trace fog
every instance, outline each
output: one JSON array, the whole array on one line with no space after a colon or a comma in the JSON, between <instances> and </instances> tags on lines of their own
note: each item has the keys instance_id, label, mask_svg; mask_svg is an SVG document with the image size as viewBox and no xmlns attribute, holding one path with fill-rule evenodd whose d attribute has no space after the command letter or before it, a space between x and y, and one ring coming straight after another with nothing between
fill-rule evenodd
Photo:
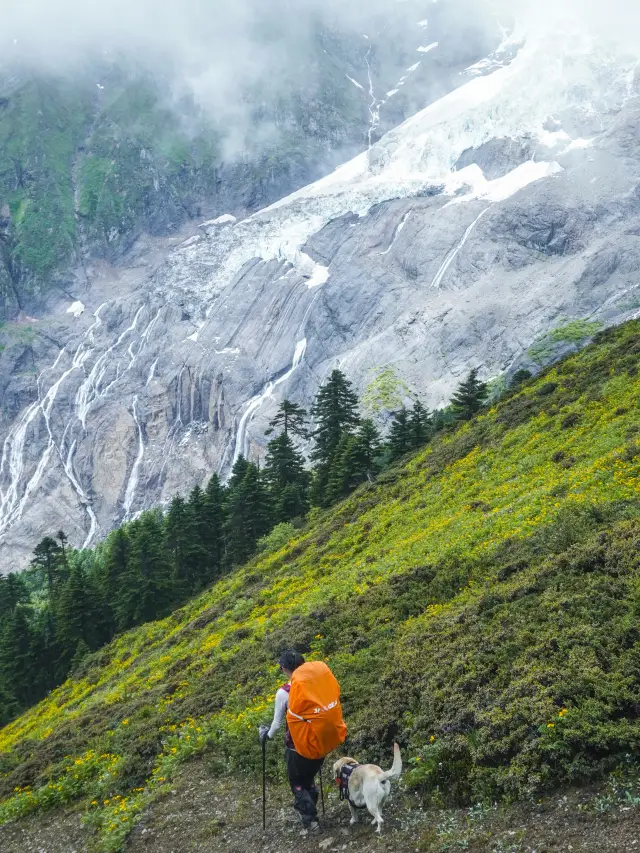
<instances>
[{"instance_id":1,"label":"fog","mask_svg":"<svg viewBox=\"0 0 640 853\"><path fill-rule=\"evenodd\" d=\"M416 38L420 20L436 18L447 33L440 49L465 49L478 36L478 44L489 43L486 33L512 27L527 32L548 28L560 19L635 49L640 41L640 4L635 0L495 0L191 0L186 4L161 0L3 0L0 27L0 66L76 74L90 63L109 63L123 59L155 74L167 84L167 96L173 103L185 92L227 128L230 135L242 135L252 91L277 93L299 84L299 68L309 74L309 61L319 29L358 39L363 58L367 45L383 41L387 31L392 30L394 40ZM430 40L429 27L424 28L425 39Z\"/></svg>"},{"instance_id":2,"label":"fog","mask_svg":"<svg viewBox=\"0 0 640 853\"><path fill-rule=\"evenodd\" d=\"M293 49L298 41L303 47L318 24L366 33L376 29L381 20L400 19L416 22L416 15L426 16L435 6L451 8L451 22L454 27L457 12L460 23L469 24L470 16L479 22L490 14L507 21L513 17L534 25L562 16L581 20L598 32L616 33L623 39L638 39L637 25L640 21L640 5L634 0L470 0L314 0L192 0L187 4L160 0L104 0L92 3L87 0L3 0L0 24L0 50L3 56L18 55L33 63L67 65L102 51L121 52L193 66L206 62L212 66L231 65L241 74L268 70L271 63L280 64L278 51L284 43Z\"/></svg>"},{"instance_id":3,"label":"fog","mask_svg":"<svg viewBox=\"0 0 640 853\"><path fill-rule=\"evenodd\" d=\"M31 63L59 67L105 52L135 55L143 61L165 61L188 69L207 66L224 70L230 80L234 75L254 77L282 64L281 47L285 45L295 52L303 49L319 24L344 30L357 29L364 33L378 25L380 14L411 20L418 8L428 9L432 1L396 0L192 0L187 4L150 0L105 0L97 4L83 0L3 0L0 43L3 54L17 56Z\"/></svg>"}]
</instances>

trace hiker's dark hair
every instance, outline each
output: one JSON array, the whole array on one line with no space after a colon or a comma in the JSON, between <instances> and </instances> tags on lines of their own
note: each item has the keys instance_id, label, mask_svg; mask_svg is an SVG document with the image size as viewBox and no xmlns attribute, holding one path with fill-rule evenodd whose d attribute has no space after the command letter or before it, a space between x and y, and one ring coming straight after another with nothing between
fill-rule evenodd
<instances>
[{"instance_id":1,"label":"hiker's dark hair","mask_svg":"<svg viewBox=\"0 0 640 853\"><path fill-rule=\"evenodd\" d=\"M289 649L282 652L279 659L279 665L284 669L291 672L295 671L300 666L304 664L305 660L302 654L292 649Z\"/></svg>"}]
</instances>

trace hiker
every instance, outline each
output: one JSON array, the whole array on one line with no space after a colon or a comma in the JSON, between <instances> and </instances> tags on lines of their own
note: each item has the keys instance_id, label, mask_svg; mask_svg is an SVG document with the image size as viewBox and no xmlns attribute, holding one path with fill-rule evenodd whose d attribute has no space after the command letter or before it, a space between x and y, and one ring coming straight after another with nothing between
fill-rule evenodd
<instances>
[{"instance_id":1,"label":"hiker","mask_svg":"<svg viewBox=\"0 0 640 853\"><path fill-rule=\"evenodd\" d=\"M325 756L346 739L346 727L342 719L339 695L339 685L327 665L322 662L306 662L301 654L293 650L286 650L281 655L279 661L280 668L289 681L276 692L274 717L271 726L263 725L259 726L259 737L262 744L272 739L285 721L285 756L288 778L294 797L294 809L299 813L304 829L315 831L319 829L317 807L319 793L315 783L315 777L322 767Z\"/></svg>"}]
</instances>

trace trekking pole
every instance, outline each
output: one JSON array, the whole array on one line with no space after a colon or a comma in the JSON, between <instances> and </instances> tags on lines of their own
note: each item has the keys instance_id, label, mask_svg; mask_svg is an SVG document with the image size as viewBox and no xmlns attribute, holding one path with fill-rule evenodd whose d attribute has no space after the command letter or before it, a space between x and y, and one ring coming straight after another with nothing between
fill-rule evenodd
<instances>
[{"instance_id":1,"label":"trekking pole","mask_svg":"<svg viewBox=\"0 0 640 853\"><path fill-rule=\"evenodd\" d=\"M263 740L262 745L262 805L263 827L264 831L266 828L266 741Z\"/></svg>"},{"instance_id":2,"label":"trekking pole","mask_svg":"<svg viewBox=\"0 0 640 853\"><path fill-rule=\"evenodd\" d=\"M323 788L322 767L320 767L319 776L320 774L320 791L321 797L322 811L323 817L325 814L324 789Z\"/></svg>"}]
</instances>

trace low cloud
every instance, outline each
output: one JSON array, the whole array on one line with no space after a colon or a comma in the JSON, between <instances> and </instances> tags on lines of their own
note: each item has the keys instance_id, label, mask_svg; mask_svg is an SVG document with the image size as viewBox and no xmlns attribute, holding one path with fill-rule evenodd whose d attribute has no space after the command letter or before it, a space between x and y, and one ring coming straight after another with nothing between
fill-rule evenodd
<instances>
[{"instance_id":1,"label":"low cloud","mask_svg":"<svg viewBox=\"0 0 640 853\"><path fill-rule=\"evenodd\" d=\"M290 91L301 84L299 70L310 73L319 30L335 35L336 39L360 38L364 57L367 35L384 46L386 38L398 40L421 31L428 40L428 29L417 24L435 17L450 35L439 51L464 50L478 32L477 44L483 44L484 33L498 24L510 28L516 19L525 30L549 28L549 22L563 18L589 28L597 35L630 44L638 40L640 17L637 0L540 0L532 4L531 0L192 0L187 4L159 0L104 0L96 4L83 0L4 0L0 38L0 65L76 74L92 66L101 67L123 60L157 76L166 84L168 103L186 94L226 129L230 147L240 147L250 125L249 113L260 106L260 97L272 102L274 94ZM270 133L269 118L260 132ZM394 43L394 49L401 55L403 45Z\"/></svg>"}]
</instances>

